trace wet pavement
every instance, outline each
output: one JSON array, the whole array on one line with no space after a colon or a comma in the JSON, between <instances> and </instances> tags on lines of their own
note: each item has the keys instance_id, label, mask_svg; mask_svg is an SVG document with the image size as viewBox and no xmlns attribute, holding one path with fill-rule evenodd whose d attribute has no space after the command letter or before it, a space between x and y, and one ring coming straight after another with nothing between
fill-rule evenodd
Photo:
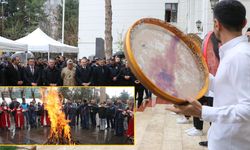
<instances>
[{"instance_id":1,"label":"wet pavement","mask_svg":"<svg viewBox=\"0 0 250 150\"><path fill-rule=\"evenodd\" d=\"M100 131L99 128L82 129L79 127L74 127L76 128L71 128L72 138L72 139L78 143L83 144L129 144L128 140L126 136L116 136L114 135L114 131L111 129L107 129L103 131ZM48 127L38 127L40 128L30 129L30 131L26 130L16 130L14 136L12 132L0 130L0 144L11 144L9 145L17 144L21 144L19 145L26 144L42 144L46 143L47 140L50 132L50 128Z\"/></svg>"}]
</instances>

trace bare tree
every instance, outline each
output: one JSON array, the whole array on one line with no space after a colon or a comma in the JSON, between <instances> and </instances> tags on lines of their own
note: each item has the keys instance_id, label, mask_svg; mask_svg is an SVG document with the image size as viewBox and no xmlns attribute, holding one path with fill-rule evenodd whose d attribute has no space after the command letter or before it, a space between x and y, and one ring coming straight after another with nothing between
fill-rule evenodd
<instances>
[{"instance_id":1,"label":"bare tree","mask_svg":"<svg viewBox=\"0 0 250 150\"><path fill-rule=\"evenodd\" d=\"M111 0L105 0L105 55L106 59L110 59L112 56L112 44L113 40L112 33L112 5Z\"/></svg>"}]
</instances>

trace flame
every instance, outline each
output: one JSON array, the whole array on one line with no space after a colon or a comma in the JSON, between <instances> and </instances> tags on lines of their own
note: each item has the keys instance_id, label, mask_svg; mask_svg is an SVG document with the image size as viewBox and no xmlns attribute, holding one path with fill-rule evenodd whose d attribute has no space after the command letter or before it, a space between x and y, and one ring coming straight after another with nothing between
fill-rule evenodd
<instances>
[{"instance_id":1,"label":"flame","mask_svg":"<svg viewBox=\"0 0 250 150\"><path fill-rule=\"evenodd\" d=\"M43 101L45 108L48 112L49 117L51 122L51 126L49 139L49 143L56 144L74 144L74 142L72 142L71 137L70 126L67 124L71 121L65 119L65 115L63 111L62 110L62 104L60 96L56 87L52 87L54 88L41 88L42 101Z\"/></svg>"}]
</instances>

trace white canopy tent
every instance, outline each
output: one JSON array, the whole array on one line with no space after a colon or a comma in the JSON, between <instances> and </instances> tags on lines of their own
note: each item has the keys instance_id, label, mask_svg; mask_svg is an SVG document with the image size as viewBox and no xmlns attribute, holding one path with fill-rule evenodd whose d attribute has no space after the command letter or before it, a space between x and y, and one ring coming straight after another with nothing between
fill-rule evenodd
<instances>
[{"instance_id":1,"label":"white canopy tent","mask_svg":"<svg viewBox=\"0 0 250 150\"><path fill-rule=\"evenodd\" d=\"M0 50L7 51L5 52L14 51L27 51L28 47L26 44L21 44L17 42L11 40L0 36Z\"/></svg>"},{"instance_id":2,"label":"white canopy tent","mask_svg":"<svg viewBox=\"0 0 250 150\"><path fill-rule=\"evenodd\" d=\"M17 40L15 41L20 43L27 44L28 46L28 51L35 52L48 53L78 53L79 51L80 50L76 47L63 44L53 39L46 34L39 28L37 28L37 29L28 35L24 37Z\"/></svg>"}]
</instances>

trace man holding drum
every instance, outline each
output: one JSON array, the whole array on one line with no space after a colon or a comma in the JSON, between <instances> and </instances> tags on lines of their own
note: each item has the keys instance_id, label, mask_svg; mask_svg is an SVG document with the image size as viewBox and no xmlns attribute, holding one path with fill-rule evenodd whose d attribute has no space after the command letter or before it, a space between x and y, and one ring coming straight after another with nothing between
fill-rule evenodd
<instances>
[{"instance_id":1,"label":"man holding drum","mask_svg":"<svg viewBox=\"0 0 250 150\"><path fill-rule=\"evenodd\" d=\"M212 122L212 125L209 130L208 135L208 148L211 150L227 150L231 149L236 150L248 150L250 146L250 45L247 36L242 36L242 30L246 24L246 9L238 0L222 0L214 7L214 31L217 39L220 41L222 45L219 50L220 58L220 63L215 78L210 74L210 90L213 90L214 94L214 107L202 106L198 101L186 98L189 103L188 105L176 105L166 108L177 113L199 117L208 122Z\"/></svg>"}]
</instances>

